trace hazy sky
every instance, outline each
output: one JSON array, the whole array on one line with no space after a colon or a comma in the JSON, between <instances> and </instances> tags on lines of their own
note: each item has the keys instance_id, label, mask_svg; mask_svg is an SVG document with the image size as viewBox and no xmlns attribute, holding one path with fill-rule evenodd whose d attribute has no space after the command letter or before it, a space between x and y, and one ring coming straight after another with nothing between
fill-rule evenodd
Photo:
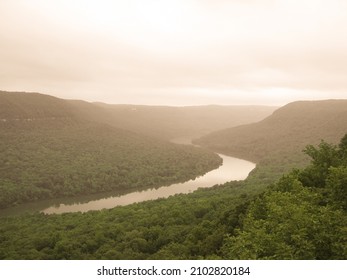
<instances>
[{"instance_id":1,"label":"hazy sky","mask_svg":"<svg viewBox=\"0 0 347 280\"><path fill-rule=\"evenodd\" d=\"M185 105L214 104L282 104L295 100L347 98L347 0L159 0L0 0L0 90L35 91L66 98L115 103Z\"/></svg>"}]
</instances>

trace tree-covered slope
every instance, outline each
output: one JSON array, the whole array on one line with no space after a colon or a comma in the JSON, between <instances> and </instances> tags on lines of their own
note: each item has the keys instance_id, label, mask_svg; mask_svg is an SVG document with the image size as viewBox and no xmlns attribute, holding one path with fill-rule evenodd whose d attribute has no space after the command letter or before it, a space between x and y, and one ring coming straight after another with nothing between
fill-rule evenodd
<instances>
[{"instance_id":1,"label":"tree-covered slope","mask_svg":"<svg viewBox=\"0 0 347 280\"><path fill-rule=\"evenodd\" d=\"M26 202L55 197L72 196L116 190L126 190L153 187L194 178L216 167L221 164L221 159L216 155L198 148L172 144L97 122L93 122L73 109L68 102L54 97L32 93L2 93L0 95L0 117L0 207L6 207Z\"/></svg>"},{"instance_id":2,"label":"tree-covered slope","mask_svg":"<svg viewBox=\"0 0 347 280\"><path fill-rule=\"evenodd\" d=\"M307 111L307 120L315 124L311 131L323 130L333 138L332 144L320 141L323 136L304 144L302 148L290 145L290 134L282 134L288 138L287 142L276 147L275 152L260 155L257 170L244 182L231 182L208 189L202 189L187 195L176 195L167 199L160 199L106 210L56 215L34 214L0 218L0 259L347 259L346 221L347 141L346 135L337 146L340 127L344 125L344 106L335 106L335 118L331 117L332 110L330 105L341 101L329 101L326 108L318 113L315 105L311 110L299 108L295 112ZM17 202L25 201L25 197L16 197L26 188L25 195L29 197L42 193L50 197L58 189L66 191L71 195L77 194L71 179L81 178L83 192L93 190L95 186L110 186L109 178L117 178L116 174L124 175L120 181L142 182L141 176L166 180L174 180L167 172L173 166L179 168L174 170L174 174L184 174L194 166L199 169L205 165L196 160L206 159L205 164L212 159L210 154L197 149L165 143L120 129L110 129L109 125L91 122L77 112L78 118L72 116L68 119L44 118L35 121L26 119L1 122L2 147L1 152L9 153L9 161L0 160L0 167L4 174L11 174L9 187L22 186L14 192L1 191L11 199L15 198ZM293 122L281 117L287 115L293 117L291 107L290 114L279 111L270 127L281 127L288 123L291 129L300 118ZM306 146L306 168L297 169L304 164L299 154L306 144L319 144L319 146ZM279 176L291 166L297 168L276 182L273 178ZM142 173L130 172L137 161L141 167L146 167ZM48 189L32 178L32 173L36 179L41 175ZM152 160L162 165L155 168L155 175L150 168ZM132 162L133 149L141 157ZM22 157L22 145L26 145L27 156ZM264 145L252 151L251 155L261 151ZM116 173L108 168L118 163ZM299 139L306 134L301 130L297 130ZM20 185L20 182L30 182L31 186ZM2 168L12 168L10 173ZM291 137L295 144L300 141ZM44 172L36 174L42 167Z\"/></svg>"},{"instance_id":3,"label":"tree-covered slope","mask_svg":"<svg viewBox=\"0 0 347 280\"><path fill-rule=\"evenodd\" d=\"M225 258L248 259L347 259L347 145L347 133L338 146L322 142L316 147L311 145L306 148L305 153L311 157L311 164L304 169L297 169L284 176L251 204L239 227L234 234L226 239L222 249L222 254Z\"/></svg>"},{"instance_id":4,"label":"tree-covered slope","mask_svg":"<svg viewBox=\"0 0 347 280\"><path fill-rule=\"evenodd\" d=\"M316 144L323 138L330 142L337 143L347 130L347 100L329 100L327 101L300 101L289 104L277 110L270 116L259 122L231 128L209 134L195 141L197 143L218 151L223 151L229 154L236 154L258 162L271 154L281 151L289 150L299 152L307 145L311 143Z\"/></svg>"},{"instance_id":5,"label":"tree-covered slope","mask_svg":"<svg viewBox=\"0 0 347 280\"><path fill-rule=\"evenodd\" d=\"M57 215L36 214L14 217L0 218L0 259L343 259L347 259L346 234L347 223L346 216L346 190L347 172L346 151L347 135L338 147L324 143L317 147L309 146L307 152L313 159L312 164L305 168L286 175L263 194L257 195L257 185L252 185L241 182L231 182L221 186L208 189L202 189L188 195L178 195L165 199L145 202L107 210Z\"/></svg>"},{"instance_id":6,"label":"tree-covered slope","mask_svg":"<svg viewBox=\"0 0 347 280\"><path fill-rule=\"evenodd\" d=\"M70 107L65 100L59 99L52 96L35 93L12 92L8 92L0 91L0 119L3 121L21 120L49 118L70 118L75 117L73 111Z\"/></svg>"},{"instance_id":7,"label":"tree-covered slope","mask_svg":"<svg viewBox=\"0 0 347 280\"><path fill-rule=\"evenodd\" d=\"M189 139L195 137L199 137L211 132L230 127L259 121L270 115L278 107L268 106L221 106L217 105L176 107L164 106L122 105L113 105L101 103L94 103L78 100L65 100L37 93L9 92L0 91L0 119L12 118L13 119L25 119L54 118L77 118L110 125L119 128L166 140L171 140L177 138L184 138Z\"/></svg>"},{"instance_id":8,"label":"tree-covered slope","mask_svg":"<svg viewBox=\"0 0 347 280\"><path fill-rule=\"evenodd\" d=\"M347 100L327 100L325 101L300 101L291 103L277 110L270 116L259 122L227 129L212 133L194 141L196 143L212 150L247 159L258 163L261 165L271 165L273 168L272 173L276 172L280 174L299 164L301 166L308 163L308 157L302 154L302 150L309 144L318 144L322 138L331 143L338 143L339 139L347 132Z\"/></svg>"}]
</instances>

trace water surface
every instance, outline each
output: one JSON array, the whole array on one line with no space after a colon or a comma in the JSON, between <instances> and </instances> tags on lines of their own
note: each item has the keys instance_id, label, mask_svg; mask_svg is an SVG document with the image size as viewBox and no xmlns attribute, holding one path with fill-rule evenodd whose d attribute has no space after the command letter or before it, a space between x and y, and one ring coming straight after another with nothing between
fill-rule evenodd
<instances>
[{"instance_id":1,"label":"water surface","mask_svg":"<svg viewBox=\"0 0 347 280\"><path fill-rule=\"evenodd\" d=\"M157 188L146 189L129 193L122 191L115 191L107 193L80 196L78 197L53 199L29 203L6 209L0 211L0 216L18 215L19 214L35 212L39 211L48 214L59 214L67 212L84 212L92 210L98 210L112 208L118 206L122 206L145 201L168 197L177 194L186 194L194 191L200 188L207 188L219 184L223 184L230 181L246 179L248 175L256 166L254 163L244 160L219 154L223 161L222 165L215 169L193 180L190 180L183 183L178 183ZM178 138L171 141L177 144L191 145L191 140L187 138Z\"/></svg>"},{"instance_id":2,"label":"water surface","mask_svg":"<svg viewBox=\"0 0 347 280\"><path fill-rule=\"evenodd\" d=\"M182 183L173 184L169 186L164 186L159 188L133 192L123 195L93 200L86 203L61 204L52 206L42 210L43 213L50 214L56 213L58 214L68 212L84 212L92 210L99 210L107 208L112 208L118 206L122 206L134 203L161 198L165 198L177 194L186 194L194 191L200 188L205 188L235 180L243 180L248 177L249 172L255 168L255 164L251 162L244 160L219 154L219 155L223 160L223 164L218 168L209 172L204 175L192 180Z\"/></svg>"}]
</instances>

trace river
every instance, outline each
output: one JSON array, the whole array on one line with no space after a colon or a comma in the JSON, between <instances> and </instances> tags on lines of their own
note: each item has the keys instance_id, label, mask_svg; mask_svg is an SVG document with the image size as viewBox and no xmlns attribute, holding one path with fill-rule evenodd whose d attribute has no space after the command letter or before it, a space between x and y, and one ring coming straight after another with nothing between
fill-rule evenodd
<instances>
[{"instance_id":1,"label":"river","mask_svg":"<svg viewBox=\"0 0 347 280\"><path fill-rule=\"evenodd\" d=\"M204 175L183 183L173 184L169 186L164 186L156 189L152 189L134 192L119 196L99 199L85 203L76 203L71 205L63 204L47 208L42 211L47 214L71 212L85 212L91 210L100 210L106 208L112 208L116 206L122 206L134 203L161 198L166 198L172 195L179 194L186 194L194 191L200 188L204 188L211 187L217 184L222 184L229 181L236 180L244 180L248 175L250 171L254 169L255 164L244 160L219 154L219 155L223 160L223 164L218 168L209 172Z\"/></svg>"},{"instance_id":2,"label":"river","mask_svg":"<svg viewBox=\"0 0 347 280\"><path fill-rule=\"evenodd\" d=\"M0 211L0 216L4 216L39 211L48 214L59 214L69 212L84 212L92 210L98 210L122 206L134 203L161 198L165 198L177 194L186 194L194 191L200 188L205 188L235 180L242 180L246 179L248 175L256 166L254 163L244 160L220 154L218 155L224 160L221 166L193 180L190 180L183 183L174 184L167 186L128 193L127 194L115 193L102 194L83 196L79 198L75 198L48 200L34 203L30 203L6 209Z\"/></svg>"}]
</instances>

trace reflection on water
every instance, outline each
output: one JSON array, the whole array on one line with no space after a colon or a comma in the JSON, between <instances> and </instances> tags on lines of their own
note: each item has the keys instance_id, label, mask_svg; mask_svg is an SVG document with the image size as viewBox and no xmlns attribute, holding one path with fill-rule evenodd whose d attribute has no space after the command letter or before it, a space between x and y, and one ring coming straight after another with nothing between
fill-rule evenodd
<instances>
[{"instance_id":1,"label":"reflection on water","mask_svg":"<svg viewBox=\"0 0 347 280\"><path fill-rule=\"evenodd\" d=\"M204 175L192 180L182 183L174 184L167 186L129 193L123 192L114 192L82 196L77 198L68 198L54 199L30 203L6 209L0 211L0 216L5 216L21 214L39 211L48 214L70 212L85 212L91 210L100 210L106 208L110 208L160 198L165 198L176 194L193 192L199 188L204 188L211 187L217 184L222 184L229 181L236 180L243 180L248 176L249 172L255 168L255 164L247 161L223 155L219 155L223 160L223 164L218 168L209 172Z\"/></svg>"},{"instance_id":2,"label":"reflection on water","mask_svg":"<svg viewBox=\"0 0 347 280\"><path fill-rule=\"evenodd\" d=\"M218 168L209 172L204 175L192 180L183 183L173 184L172 185L143 191L139 191L119 196L99 199L85 203L76 203L71 205L65 204L61 204L58 206L52 206L41 211L48 214L57 213L57 214L67 212L85 212L91 210L99 210L107 208L112 208L116 206L121 206L143 201L161 198L166 198L172 195L192 192L200 188L212 187L212 186L234 180L243 180L248 176L249 172L255 168L255 164L247 161L223 155L219 155L223 160L223 164Z\"/></svg>"}]
</instances>

